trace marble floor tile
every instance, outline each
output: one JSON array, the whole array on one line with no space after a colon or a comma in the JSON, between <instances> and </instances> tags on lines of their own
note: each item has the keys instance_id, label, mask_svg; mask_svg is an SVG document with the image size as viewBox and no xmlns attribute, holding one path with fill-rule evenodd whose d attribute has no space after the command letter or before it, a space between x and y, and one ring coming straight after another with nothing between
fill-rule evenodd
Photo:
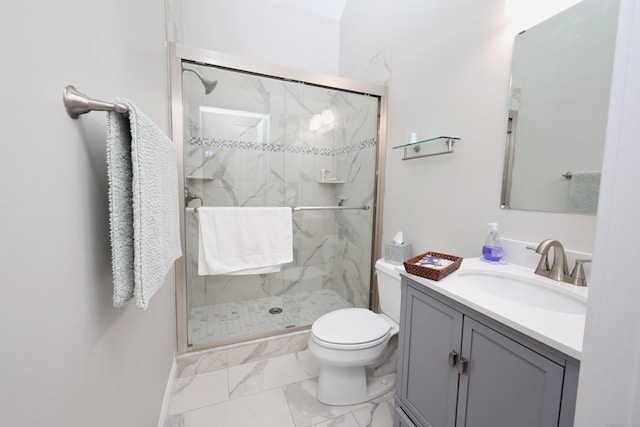
<instances>
[{"instance_id":1,"label":"marble floor tile","mask_svg":"<svg viewBox=\"0 0 640 427\"><path fill-rule=\"evenodd\" d=\"M284 393L282 389L275 389L228 401L214 405L172 416L167 420L166 427L212 427L216 426L225 427L295 427Z\"/></svg>"},{"instance_id":2,"label":"marble floor tile","mask_svg":"<svg viewBox=\"0 0 640 427\"><path fill-rule=\"evenodd\" d=\"M388 427L393 425L394 409L395 404L393 398L391 399L372 404L365 408L354 411L353 415L357 421L360 427Z\"/></svg>"},{"instance_id":3,"label":"marble floor tile","mask_svg":"<svg viewBox=\"0 0 640 427\"><path fill-rule=\"evenodd\" d=\"M325 422L371 405L369 402L355 405L336 406L326 405L316 399L317 378L314 378L285 386L284 390L296 427L306 427Z\"/></svg>"},{"instance_id":4,"label":"marble floor tile","mask_svg":"<svg viewBox=\"0 0 640 427\"><path fill-rule=\"evenodd\" d=\"M313 357L308 350L298 353L294 353L270 358L259 361L236 366L228 369L229 379L229 395L230 399L234 399L266 390L298 382L312 377L315 372L309 372L308 367Z\"/></svg>"},{"instance_id":5,"label":"marble floor tile","mask_svg":"<svg viewBox=\"0 0 640 427\"><path fill-rule=\"evenodd\" d=\"M389 427L393 425L394 403L393 391L370 401L355 405L339 406L325 405L316 399L318 363L307 347L308 331L279 338L272 338L266 342L256 342L181 356L178 361L178 373L175 382L173 395L167 411L169 415L165 421L165 427L255 427Z\"/></svg>"},{"instance_id":6,"label":"marble floor tile","mask_svg":"<svg viewBox=\"0 0 640 427\"><path fill-rule=\"evenodd\" d=\"M345 414L345 415L323 422L316 424L311 427L363 427L357 421L353 414ZM390 424L386 427L391 427L392 424Z\"/></svg>"},{"instance_id":7,"label":"marble floor tile","mask_svg":"<svg viewBox=\"0 0 640 427\"><path fill-rule=\"evenodd\" d=\"M168 412L171 415L203 407L227 400L229 396L228 389L228 374L225 369L184 378L178 378L175 383L174 390Z\"/></svg>"}]
</instances>

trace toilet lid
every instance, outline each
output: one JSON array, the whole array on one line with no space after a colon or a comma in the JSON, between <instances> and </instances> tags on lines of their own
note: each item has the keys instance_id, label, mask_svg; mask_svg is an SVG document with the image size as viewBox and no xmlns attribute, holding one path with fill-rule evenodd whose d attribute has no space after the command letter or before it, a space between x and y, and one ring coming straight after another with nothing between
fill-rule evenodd
<instances>
[{"instance_id":1,"label":"toilet lid","mask_svg":"<svg viewBox=\"0 0 640 427\"><path fill-rule=\"evenodd\" d=\"M375 341L385 337L391 328L389 323L384 321L380 316L367 309L357 308L348 308L331 312L324 315L315 321L312 326L312 333L316 338L329 343L345 345L349 345L360 344Z\"/></svg>"}]
</instances>

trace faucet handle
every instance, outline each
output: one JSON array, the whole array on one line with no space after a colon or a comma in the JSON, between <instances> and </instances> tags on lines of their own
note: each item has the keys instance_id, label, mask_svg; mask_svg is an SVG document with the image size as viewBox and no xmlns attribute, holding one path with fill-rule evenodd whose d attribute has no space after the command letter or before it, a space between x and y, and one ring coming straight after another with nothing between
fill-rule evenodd
<instances>
[{"instance_id":1,"label":"faucet handle","mask_svg":"<svg viewBox=\"0 0 640 427\"><path fill-rule=\"evenodd\" d=\"M576 259L574 268L571 274L568 278L567 282L573 284L577 286L587 286L587 284L583 266L584 263L592 262L592 260L586 259Z\"/></svg>"},{"instance_id":2,"label":"faucet handle","mask_svg":"<svg viewBox=\"0 0 640 427\"><path fill-rule=\"evenodd\" d=\"M550 269L547 253L542 253L538 264L536 268L535 273L543 276L548 276ZM526 249L531 250L535 252L537 252L537 248L535 247L530 246L526 246Z\"/></svg>"}]
</instances>

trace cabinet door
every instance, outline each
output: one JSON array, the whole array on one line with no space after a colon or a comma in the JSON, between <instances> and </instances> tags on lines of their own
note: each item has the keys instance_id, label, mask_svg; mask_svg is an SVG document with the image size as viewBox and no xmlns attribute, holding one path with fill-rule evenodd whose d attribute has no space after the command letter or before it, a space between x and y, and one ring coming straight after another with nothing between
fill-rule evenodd
<instances>
[{"instance_id":1,"label":"cabinet door","mask_svg":"<svg viewBox=\"0 0 640 427\"><path fill-rule=\"evenodd\" d=\"M460 377L460 388L458 406L458 427L545 427L558 426L564 370L562 366L485 326L465 316L463 334L462 357L468 360L467 371Z\"/></svg>"},{"instance_id":2,"label":"cabinet door","mask_svg":"<svg viewBox=\"0 0 640 427\"><path fill-rule=\"evenodd\" d=\"M458 382L458 372L448 364L450 350L458 352L461 346L462 314L410 287L402 287L406 291L403 297L404 314L401 341L401 379L396 392L420 425L427 427L453 427L455 423Z\"/></svg>"}]
</instances>

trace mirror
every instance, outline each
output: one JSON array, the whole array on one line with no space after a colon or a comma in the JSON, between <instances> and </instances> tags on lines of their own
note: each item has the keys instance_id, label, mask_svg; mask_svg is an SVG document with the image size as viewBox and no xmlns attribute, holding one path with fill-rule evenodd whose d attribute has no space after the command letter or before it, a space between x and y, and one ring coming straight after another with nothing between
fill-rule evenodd
<instances>
[{"instance_id":1,"label":"mirror","mask_svg":"<svg viewBox=\"0 0 640 427\"><path fill-rule=\"evenodd\" d=\"M596 214L602 159L607 121L619 2L618 0L586 0L517 35L514 44L509 102L508 127L501 204L503 208L550 212Z\"/></svg>"}]
</instances>

